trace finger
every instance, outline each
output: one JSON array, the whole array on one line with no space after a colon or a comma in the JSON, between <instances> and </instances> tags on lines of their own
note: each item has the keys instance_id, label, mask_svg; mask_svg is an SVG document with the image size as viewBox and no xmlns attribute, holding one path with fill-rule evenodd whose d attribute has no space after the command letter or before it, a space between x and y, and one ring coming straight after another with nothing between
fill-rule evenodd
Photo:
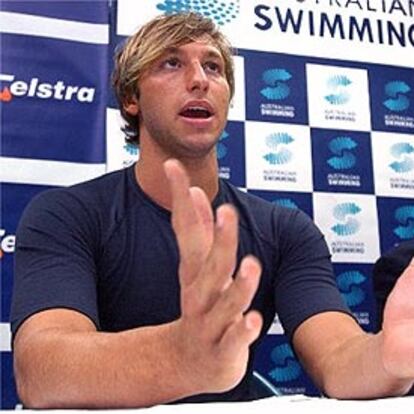
<instances>
[{"instance_id":1,"label":"finger","mask_svg":"<svg viewBox=\"0 0 414 414\"><path fill-rule=\"evenodd\" d=\"M164 170L169 181L171 196L171 206L173 226L175 231L182 232L183 228L187 227L192 224L196 223L196 218L195 211L190 193L190 183L189 178L180 162L174 159L169 159L164 164Z\"/></svg>"},{"instance_id":2,"label":"finger","mask_svg":"<svg viewBox=\"0 0 414 414\"><path fill-rule=\"evenodd\" d=\"M261 270L261 266L257 259L252 256L244 257L236 278L231 284L221 295L209 313L214 326L217 330L216 335L221 336L223 332L249 308L259 285Z\"/></svg>"},{"instance_id":3,"label":"finger","mask_svg":"<svg viewBox=\"0 0 414 414\"><path fill-rule=\"evenodd\" d=\"M207 221L208 199L203 193L201 189L196 190L189 187L189 179L182 165L176 160L169 160L164 163L165 171L170 184L172 207L172 224L177 240L180 256L180 282L185 285L190 284L196 276L208 251L208 243L211 243L212 235L207 241L205 232L207 225L202 223Z\"/></svg>"},{"instance_id":4,"label":"finger","mask_svg":"<svg viewBox=\"0 0 414 414\"><path fill-rule=\"evenodd\" d=\"M262 317L258 311L250 311L242 318L238 320L229 327L220 340L219 345L220 352L225 354L228 353L239 354L246 352L246 348L254 342L259 337L261 329L262 329L263 321Z\"/></svg>"},{"instance_id":5,"label":"finger","mask_svg":"<svg viewBox=\"0 0 414 414\"><path fill-rule=\"evenodd\" d=\"M212 209L208 198L205 192L201 189L197 187L190 187L190 194L192 198L195 209L198 215L198 218L202 225L201 229L202 233L200 236L202 236L203 245L202 247L206 254L207 255L211 249L212 244L213 240L214 230L214 219Z\"/></svg>"},{"instance_id":6,"label":"finger","mask_svg":"<svg viewBox=\"0 0 414 414\"><path fill-rule=\"evenodd\" d=\"M214 240L203 270L203 277L197 281L200 295L204 302L208 304L207 308L213 305L222 291L232 282L232 277L234 273L236 265L238 241L238 218L235 209L229 205L222 205L217 210L217 219L214 228Z\"/></svg>"}]
</instances>

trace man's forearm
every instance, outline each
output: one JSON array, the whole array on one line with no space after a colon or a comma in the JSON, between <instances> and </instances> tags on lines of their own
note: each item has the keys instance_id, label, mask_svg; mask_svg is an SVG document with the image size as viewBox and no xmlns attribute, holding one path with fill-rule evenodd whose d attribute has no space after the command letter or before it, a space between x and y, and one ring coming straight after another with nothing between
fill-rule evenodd
<instances>
[{"instance_id":1,"label":"man's forearm","mask_svg":"<svg viewBox=\"0 0 414 414\"><path fill-rule=\"evenodd\" d=\"M18 379L19 393L25 405L38 408L59 407L142 407L175 400L192 394L196 391L191 388L191 383L180 377L179 364L175 355L171 332L174 323L152 327L140 328L119 333L83 332L68 332L53 328L28 337L24 343L20 343L16 357L16 375Z\"/></svg>"},{"instance_id":2,"label":"man's forearm","mask_svg":"<svg viewBox=\"0 0 414 414\"><path fill-rule=\"evenodd\" d=\"M326 369L323 381L322 387L327 395L334 398L343 399L360 399L403 395L408 392L412 385L412 379L406 378L402 378L388 371L382 356L382 333L375 335L362 333L350 339L344 343L329 356L327 356L324 362Z\"/></svg>"}]
</instances>

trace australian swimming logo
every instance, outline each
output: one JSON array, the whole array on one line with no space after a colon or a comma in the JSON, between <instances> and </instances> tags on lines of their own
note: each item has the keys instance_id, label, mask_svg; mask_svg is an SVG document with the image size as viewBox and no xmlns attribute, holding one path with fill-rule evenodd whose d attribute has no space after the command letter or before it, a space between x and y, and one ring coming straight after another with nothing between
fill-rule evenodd
<instances>
[{"instance_id":1,"label":"australian swimming logo","mask_svg":"<svg viewBox=\"0 0 414 414\"><path fill-rule=\"evenodd\" d=\"M351 96L347 89L352 82L347 76L343 75L335 75L330 77L329 77L326 83L330 93L324 97L327 102L332 105L337 106L343 105L349 102Z\"/></svg>"},{"instance_id":2,"label":"australian swimming logo","mask_svg":"<svg viewBox=\"0 0 414 414\"><path fill-rule=\"evenodd\" d=\"M286 208L293 209L297 209L299 208L296 202L289 198L280 198L272 200L272 203L280 206Z\"/></svg>"},{"instance_id":3,"label":"australian swimming logo","mask_svg":"<svg viewBox=\"0 0 414 414\"><path fill-rule=\"evenodd\" d=\"M393 112L402 112L406 110L410 107L410 99L406 96L411 90L410 86L406 82L399 80L394 80L386 83L384 89L387 99L383 101L383 105L389 110Z\"/></svg>"},{"instance_id":4,"label":"australian swimming logo","mask_svg":"<svg viewBox=\"0 0 414 414\"><path fill-rule=\"evenodd\" d=\"M291 161L293 154L286 146L290 145L294 140L290 134L286 133L275 133L267 136L266 139L266 146L273 151L267 153L263 157L269 164L274 165L280 165L285 164Z\"/></svg>"},{"instance_id":5,"label":"australian swimming logo","mask_svg":"<svg viewBox=\"0 0 414 414\"><path fill-rule=\"evenodd\" d=\"M269 376L275 381L280 382L287 382L295 380L299 378L301 374L302 370L300 365L296 359L290 346L287 343L276 346L272 351L270 357L273 362L276 366L269 372Z\"/></svg>"},{"instance_id":6,"label":"australian swimming logo","mask_svg":"<svg viewBox=\"0 0 414 414\"><path fill-rule=\"evenodd\" d=\"M333 139L329 142L328 146L333 156L327 160L329 166L336 170L348 170L354 167L356 163L356 157L352 151L359 145L351 138L346 136L340 136Z\"/></svg>"},{"instance_id":7,"label":"australian swimming logo","mask_svg":"<svg viewBox=\"0 0 414 414\"><path fill-rule=\"evenodd\" d=\"M400 142L391 146L390 151L391 154L396 160L389 164L389 166L394 172L399 173L406 173L411 172L414 168L414 161L412 156L414 152L414 147L410 143L406 142Z\"/></svg>"},{"instance_id":8,"label":"australian swimming logo","mask_svg":"<svg viewBox=\"0 0 414 414\"><path fill-rule=\"evenodd\" d=\"M214 20L217 24L222 25L229 23L237 17L240 11L240 0L220 0L220 2L209 0L165 0L157 4L157 9L160 10L166 14L172 14L182 12L193 11L201 14Z\"/></svg>"},{"instance_id":9,"label":"australian swimming logo","mask_svg":"<svg viewBox=\"0 0 414 414\"><path fill-rule=\"evenodd\" d=\"M5 102L10 102L16 97L20 98L25 97L45 99L52 99L62 101L77 101L81 103L89 103L93 102L95 95L95 88L83 86L66 84L63 80L59 80L53 83L45 82L36 77L34 77L29 80L17 80L14 74L6 74L0 73L0 80L2 83L2 88L0 91L0 101Z\"/></svg>"},{"instance_id":10,"label":"australian swimming logo","mask_svg":"<svg viewBox=\"0 0 414 414\"><path fill-rule=\"evenodd\" d=\"M367 279L365 275L358 271L354 270L340 273L336 278L338 287L346 303L349 307L353 307L359 305L364 302L366 296L365 292L361 286Z\"/></svg>"},{"instance_id":11,"label":"australian swimming logo","mask_svg":"<svg viewBox=\"0 0 414 414\"><path fill-rule=\"evenodd\" d=\"M399 207L395 211L394 216L397 222L400 223L397 227L395 227L393 231L395 235L397 235L400 239L404 240L414 238L414 205L408 205Z\"/></svg>"},{"instance_id":12,"label":"australian swimming logo","mask_svg":"<svg viewBox=\"0 0 414 414\"><path fill-rule=\"evenodd\" d=\"M269 69L263 72L262 77L263 81L266 86L260 92L262 96L271 101L280 101L286 99L290 94L290 87L287 82L292 78L291 73L285 69L281 68L272 68L274 69Z\"/></svg>"},{"instance_id":13,"label":"australian swimming logo","mask_svg":"<svg viewBox=\"0 0 414 414\"><path fill-rule=\"evenodd\" d=\"M356 234L360 228L360 223L354 216L361 212L361 208L356 204L352 202L344 202L336 205L333 210L333 215L335 219L340 221L330 228L331 230L339 236L348 236Z\"/></svg>"},{"instance_id":14,"label":"australian swimming logo","mask_svg":"<svg viewBox=\"0 0 414 414\"><path fill-rule=\"evenodd\" d=\"M217 158L220 160L224 158L225 158L228 153L228 148L225 143L225 142L229 137L229 133L228 133L225 131L223 131L221 135L217 144L216 143L216 148Z\"/></svg>"},{"instance_id":15,"label":"australian swimming logo","mask_svg":"<svg viewBox=\"0 0 414 414\"><path fill-rule=\"evenodd\" d=\"M139 154L139 148L138 146L131 143L126 143L123 147L124 149L129 155L134 156L138 156Z\"/></svg>"}]
</instances>

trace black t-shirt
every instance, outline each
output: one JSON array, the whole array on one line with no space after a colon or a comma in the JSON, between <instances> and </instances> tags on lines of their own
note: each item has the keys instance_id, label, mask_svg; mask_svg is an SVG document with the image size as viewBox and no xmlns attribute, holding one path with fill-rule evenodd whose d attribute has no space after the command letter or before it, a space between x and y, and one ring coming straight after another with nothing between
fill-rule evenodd
<instances>
[{"instance_id":1,"label":"black t-shirt","mask_svg":"<svg viewBox=\"0 0 414 414\"><path fill-rule=\"evenodd\" d=\"M11 319L13 335L25 319L37 312L52 308L67 308L76 310L88 316L100 331L112 332L173 321L180 316L177 243L171 225L169 212L156 204L141 190L136 181L133 166L75 186L43 192L34 199L23 214L17 233L15 259L15 277ZM316 313L333 310L348 312L336 287L328 250L323 237L308 216L298 210L283 208L241 191L221 179L218 195L213 203L213 209L224 203L231 203L239 212L239 235L238 260L250 253L259 258L263 270L259 288L250 307L259 311L265 320L260 339L264 337L277 312L289 339L302 322ZM191 397L185 401L249 400L256 397L252 379L252 363L257 342L252 348L248 370L242 382L230 392Z\"/></svg>"}]
</instances>

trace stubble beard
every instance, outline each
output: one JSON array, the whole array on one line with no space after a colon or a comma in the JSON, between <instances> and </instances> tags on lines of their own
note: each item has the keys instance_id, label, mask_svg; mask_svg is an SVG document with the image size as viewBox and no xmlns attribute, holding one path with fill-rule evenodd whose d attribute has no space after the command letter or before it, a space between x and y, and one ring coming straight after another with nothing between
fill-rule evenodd
<instances>
[{"instance_id":1,"label":"stubble beard","mask_svg":"<svg viewBox=\"0 0 414 414\"><path fill-rule=\"evenodd\" d=\"M154 126L154 124L147 129L151 138L157 145L169 158L184 159L195 159L204 158L210 155L214 151L215 154L216 145L222 132L221 129L216 137L209 139L203 137L197 140L197 138L184 138L176 134Z\"/></svg>"}]
</instances>

